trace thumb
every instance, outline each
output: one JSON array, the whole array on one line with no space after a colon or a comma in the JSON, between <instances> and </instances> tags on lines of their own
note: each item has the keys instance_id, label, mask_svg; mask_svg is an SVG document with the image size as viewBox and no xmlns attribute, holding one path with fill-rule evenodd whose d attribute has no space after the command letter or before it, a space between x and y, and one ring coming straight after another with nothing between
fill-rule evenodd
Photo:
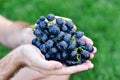
<instances>
[{"instance_id":1,"label":"thumb","mask_svg":"<svg viewBox=\"0 0 120 80\"><path fill-rule=\"evenodd\" d=\"M22 47L23 51L22 49L23 53L23 59L22 59L24 63L28 65L29 67L34 68L38 68L36 69L40 68L39 69L51 70L58 69L62 68L62 63L55 61L49 61L44 59L41 55L42 54L39 49L34 46L30 45L25 45Z\"/></svg>"}]
</instances>

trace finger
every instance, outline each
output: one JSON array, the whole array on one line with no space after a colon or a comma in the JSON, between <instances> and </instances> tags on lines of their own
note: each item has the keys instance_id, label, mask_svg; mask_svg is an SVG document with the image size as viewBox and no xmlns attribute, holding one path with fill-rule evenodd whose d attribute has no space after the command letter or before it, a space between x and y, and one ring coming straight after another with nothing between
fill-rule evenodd
<instances>
[{"instance_id":1,"label":"finger","mask_svg":"<svg viewBox=\"0 0 120 80\"><path fill-rule=\"evenodd\" d=\"M93 64L89 61L86 61L86 62L80 65L70 67L62 69L64 70L62 71L59 72L65 74L70 74L83 71L93 68Z\"/></svg>"},{"instance_id":2,"label":"finger","mask_svg":"<svg viewBox=\"0 0 120 80\"><path fill-rule=\"evenodd\" d=\"M55 75L53 74L60 75L66 75L78 72L90 69L91 68L93 68L93 64L89 61L86 61L86 62L80 65L73 66L69 67L63 67L62 69L54 70L50 72L42 71L45 73L52 74Z\"/></svg>"},{"instance_id":3,"label":"finger","mask_svg":"<svg viewBox=\"0 0 120 80\"><path fill-rule=\"evenodd\" d=\"M97 48L96 47L92 47L94 48L93 52L90 53L90 58L92 59L93 58L95 53L97 52Z\"/></svg>"},{"instance_id":4,"label":"finger","mask_svg":"<svg viewBox=\"0 0 120 80\"><path fill-rule=\"evenodd\" d=\"M84 36L80 39L84 40L87 44L92 45L93 45L93 41L89 38L85 36Z\"/></svg>"},{"instance_id":5,"label":"finger","mask_svg":"<svg viewBox=\"0 0 120 80\"><path fill-rule=\"evenodd\" d=\"M14 77L11 77L13 78L9 80L38 80L38 78L42 78L46 76L42 74L41 73L27 67L25 67L21 69L20 68L19 72L16 73ZM28 75L29 75L29 76L28 77Z\"/></svg>"},{"instance_id":6,"label":"finger","mask_svg":"<svg viewBox=\"0 0 120 80\"><path fill-rule=\"evenodd\" d=\"M76 30L77 30L77 27L74 25L73 29Z\"/></svg>"},{"instance_id":7,"label":"finger","mask_svg":"<svg viewBox=\"0 0 120 80\"><path fill-rule=\"evenodd\" d=\"M35 64L31 67L35 67L40 69L49 70L54 70L62 68L62 64L60 62L54 61L48 61L44 59L37 56L35 57L34 55L35 59L31 61L35 62L33 63Z\"/></svg>"}]
</instances>

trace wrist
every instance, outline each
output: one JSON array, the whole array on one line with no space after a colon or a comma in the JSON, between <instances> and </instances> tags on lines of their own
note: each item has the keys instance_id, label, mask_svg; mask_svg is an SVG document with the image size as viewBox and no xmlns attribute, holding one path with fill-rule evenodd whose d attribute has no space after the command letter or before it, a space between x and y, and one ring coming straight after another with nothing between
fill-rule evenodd
<instances>
[{"instance_id":1,"label":"wrist","mask_svg":"<svg viewBox=\"0 0 120 80\"><path fill-rule=\"evenodd\" d=\"M0 61L0 80L7 80L14 76L14 74L20 70L20 68L24 67L24 64L23 64L21 56L18 50L16 49L10 53L1 60Z\"/></svg>"},{"instance_id":2,"label":"wrist","mask_svg":"<svg viewBox=\"0 0 120 80\"><path fill-rule=\"evenodd\" d=\"M34 37L35 39L35 37L31 28L28 27L28 28L23 29L21 32L20 45L27 44L31 44L32 41Z\"/></svg>"},{"instance_id":3,"label":"wrist","mask_svg":"<svg viewBox=\"0 0 120 80\"><path fill-rule=\"evenodd\" d=\"M30 41L34 38L31 37L33 37L33 33L31 28L28 28L29 24L24 22L22 22L18 21L20 22L15 22L12 24L6 27L6 29L4 28L5 29L1 32L0 33L1 33L0 36L3 38L0 39L0 43L9 48L13 49L23 44L27 44L32 42Z\"/></svg>"}]
</instances>

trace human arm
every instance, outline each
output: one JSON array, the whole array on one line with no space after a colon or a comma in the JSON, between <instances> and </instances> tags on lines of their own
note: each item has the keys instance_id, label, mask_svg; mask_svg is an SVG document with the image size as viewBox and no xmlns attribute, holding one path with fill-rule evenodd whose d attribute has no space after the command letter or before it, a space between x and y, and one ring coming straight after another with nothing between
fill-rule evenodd
<instances>
[{"instance_id":1,"label":"human arm","mask_svg":"<svg viewBox=\"0 0 120 80\"><path fill-rule=\"evenodd\" d=\"M28 28L29 24L25 22L19 21L16 22L9 20L2 16L0 16L0 43L4 45L9 48L13 49L23 44L31 43L31 41L34 37L34 35L32 33L32 29Z\"/></svg>"}]
</instances>

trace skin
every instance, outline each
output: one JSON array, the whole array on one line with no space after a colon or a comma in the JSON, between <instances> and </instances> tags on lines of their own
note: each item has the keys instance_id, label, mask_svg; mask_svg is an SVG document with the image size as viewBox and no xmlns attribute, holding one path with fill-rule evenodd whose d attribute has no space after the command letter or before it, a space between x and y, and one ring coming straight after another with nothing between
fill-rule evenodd
<instances>
[{"instance_id":1,"label":"skin","mask_svg":"<svg viewBox=\"0 0 120 80\"><path fill-rule=\"evenodd\" d=\"M0 60L0 80L68 80L70 75L74 73L84 71L93 68L94 65L90 62L92 61L86 61L85 63L75 66L68 67L64 65L63 66L60 62L54 61L50 60L52 61L45 60L45 58L42 54L39 49L34 46L30 44L32 40L35 36L34 37L32 30L26 26L30 25L29 24L22 22L14 22L7 19L1 16L0 17L0 21L3 21L1 22L0 23L0 43L12 49L13 49L9 54ZM83 36L82 39L87 43L93 45L93 43L91 39L85 36ZM94 46L94 51L90 53L91 58L93 58L97 50ZM12 32L12 36L11 34Z\"/></svg>"}]
</instances>

